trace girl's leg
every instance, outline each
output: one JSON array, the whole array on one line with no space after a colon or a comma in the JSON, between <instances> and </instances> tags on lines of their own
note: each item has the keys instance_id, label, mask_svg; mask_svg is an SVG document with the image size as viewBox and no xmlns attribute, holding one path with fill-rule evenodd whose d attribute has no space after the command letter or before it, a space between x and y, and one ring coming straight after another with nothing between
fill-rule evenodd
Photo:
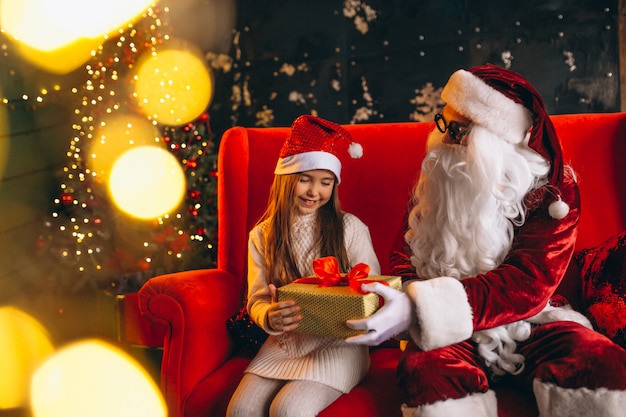
<instances>
[{"instance_id":1,"label":"girl's leg","mask_svg":"<svg viewBox=\"0 0 626 417\"><path fill-rule=\"evenodd\" d=\"M311 381L288 381L278 393L271 405L270 410L270 417L313 417L327 407L341 396L342 392L323 384Z\"/></svg>"},{"instance_id":2,"label":"girl's leg","mask_svg":"<svg viewBox=\"0 0 626 417\"><path fill-rule=\"evenodd\" d=\"M227 417L266 417L271 403L275 396L285 381L269 379L252 374L246 373L232 396L227 409Z\"/></svg>"}]
</instances>

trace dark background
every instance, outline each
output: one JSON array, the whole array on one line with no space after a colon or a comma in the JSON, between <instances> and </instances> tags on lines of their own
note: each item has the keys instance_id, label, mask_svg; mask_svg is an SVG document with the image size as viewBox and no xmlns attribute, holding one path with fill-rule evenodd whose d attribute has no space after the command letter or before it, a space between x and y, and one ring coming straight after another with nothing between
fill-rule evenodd
<instances>
[{"instance_id":1,"label":"dark background","mask_svg":"<svg viewBox=\"0 0 626 417\"><path fill-rule=\"evenodd\" d=\"M246 125L288 125L301 113L313 113L342 123L420 120L432 120L432 108L437 105L438 92L454 70L490 62L520 72L539 89L551 114L619 111L619 57L617 15L617 1L577 0L485 1L390 0L354 1L321 0L314 1L273 0L269 1L241 0L237 3L236 40L230 52L234 60L233 71L217 79L221 89L212 107L215 124L225 121ZM229 95L234 84L249 92L249 102L234 100ZM286 67L294 68L293 75L280 70ZM360 21L365 21L368 27L359 31Z\"/></svg>"}]
</instances>

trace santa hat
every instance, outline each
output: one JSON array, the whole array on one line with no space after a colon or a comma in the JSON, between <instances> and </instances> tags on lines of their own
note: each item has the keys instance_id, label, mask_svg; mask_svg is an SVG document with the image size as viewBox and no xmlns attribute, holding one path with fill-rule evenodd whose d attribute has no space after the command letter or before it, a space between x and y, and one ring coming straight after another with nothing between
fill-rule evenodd
<instances>
[{"instance_id":1,"label":"santa hat","mask_svg":"<svg viewBox=\"0 0 626 417\"><path fill-rule=\"evenodd\" d=\"M361 158L363 150L360 144L353 142L351 135L340 125L311 115L302 115L295 119L291 127L291 132L280 151L279 158L274 173L278 175L291 174L310 170L321 169L329 170L335 174L338 183L340 182L341 164L338 154L339 149L344 146L353 158Z\"/></svg>"},{"instance_id":2,"label":"santa hat","mask_svg":"<svg viewBox=\"0 0 626 417\"><path fill-rule=\"evenodd\" d=\"M548 191L557 198L549 207L551 217L562 220L567 214L570 208L561 200L559 189L563 181L564 169L561 145L552 122L546 111L543 99L533 86L518 73L490 64L473 67L469 71L459 70L453 73L441 94L442 100L475 123L493 132L511 143L518 144L528 138L528 146L550 162L551 168L548 178Z\"/></svg>"}]
</instances>

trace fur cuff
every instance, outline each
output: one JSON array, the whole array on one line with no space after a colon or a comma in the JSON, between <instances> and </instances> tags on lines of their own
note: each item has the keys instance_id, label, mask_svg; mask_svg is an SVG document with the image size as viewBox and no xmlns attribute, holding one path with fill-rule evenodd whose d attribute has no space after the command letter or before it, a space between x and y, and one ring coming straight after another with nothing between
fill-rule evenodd
<instances>
[{"instance_id":1,"label":"fur cuff","mask_svg":"<svg viewBox=\"0 0 626 417\"><path fill-rule=\"evenodd\" d=\"M583 417L593 416L614 417L623 416L626 409L626 392L622 391L610 390L603 388L593 390L586 388L568 389L557 386L551 383L545 383L535 379L533 383L533 388L537 402L538 408L541 416L550 417L554 416Z\"/></svg>"},{"instance_id":2,"label":"fur cuff","mask_svg":"<svg viewBox=\"0 0 626 417\"><path fill-rule=\"evenodd\" d=\"M497 417L497 400L494 392L491 390L485 393L475 393L459 399L450 399L441 401L431 404L427 404L417 407L409 407L405 404L401 404L402 417L428 417L451 416L476 417Z\"/></svg>"},{"instance_id":3,"label":"fur cuff","mask_svg":"<svg viewBox=\"0 0 626 417\"><path fill-rule=\"evenodd\" d=\"M569 321L576 322L590 329L594 329L589 320L581 313L576 311L568 304L557 307L551 306L549 302L542 311L536 315L526 319L527 322L535 324L544 324L559 321Z\"/></svg>"},{"instance_id":4,"label":"fur cuff","mask_svg":"<svg viewBox=\"0 0 626 417\"><path fill-rule=\"evenodd\" d=\"M463 341L471 337L473 330L473 313L463 286L458 280L448 277L440 277L422 281L413 281L406 287L406 292L414 304L417 319L415 324L411 326L410 331L411 337L422 350L431 350Z\"/></svg>"}]
</instances>

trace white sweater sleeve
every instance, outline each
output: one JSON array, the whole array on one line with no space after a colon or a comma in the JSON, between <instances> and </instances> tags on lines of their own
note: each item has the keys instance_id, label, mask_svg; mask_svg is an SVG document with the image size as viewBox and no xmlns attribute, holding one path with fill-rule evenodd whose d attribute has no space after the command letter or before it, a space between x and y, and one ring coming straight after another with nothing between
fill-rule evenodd
<instances>
[{"instance_id":1,"label":"white sweater sleeve","mask_svg":"<svg viewBox=\"0 0 626 417\"><path fill-rule=\"evenodd\" d=\"M267 282L264 258L265 256L264 251L262 225L256 227L250 232L248 244L248 297L247 306L248 312L252 320L267 333L276 335L282 333L271 330L267 318L267 312L271 303L271 296Z\"/></svg>"},{"instance_id":2,"label":"white sweater sleeve","mask_svg":"<svg viewBox=\"0 0 626 417\"><path fill-rule=\"evenodd\" d=\"M374 249L369 229L358 217L350 213L345 213L344 218L344 238L350 264L355 265L359 263L364 263L370 266L370 275L380 275L380 265Z\"/></svg>"}]
</instances>

